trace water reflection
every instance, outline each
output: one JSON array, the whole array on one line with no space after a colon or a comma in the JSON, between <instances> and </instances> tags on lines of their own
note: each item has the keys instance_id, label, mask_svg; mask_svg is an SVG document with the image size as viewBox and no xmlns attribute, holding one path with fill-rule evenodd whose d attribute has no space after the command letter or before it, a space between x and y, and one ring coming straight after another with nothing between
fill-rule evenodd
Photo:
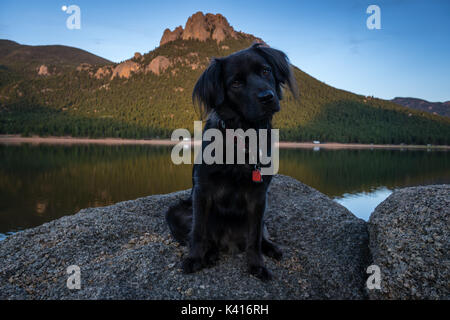
<instances>
[{"instance_id":1,"label":"water reflection","mask_svg":"<svg viewBox=\"0 0 450 320\"><path fill-rule=\"evenodd\" d=\"M173 165L170 160L171 147L142 145L130 146L85 145L59 146L44 145L34 146L29 145L13 146L0 145L0 238L7 233L39 225L45 222L76 212L85 207L101 206L149 195L166 193L191 187L191 165ZM385 193L372 190L391 190L398 187L426 184L450 183L450 164L449 153L445 151L346 150L281 149L280 154L280 173L289 175L315 188L342 203L358 216L366 219L378 201L383 197Z\"/></svg>"}]
</instances>

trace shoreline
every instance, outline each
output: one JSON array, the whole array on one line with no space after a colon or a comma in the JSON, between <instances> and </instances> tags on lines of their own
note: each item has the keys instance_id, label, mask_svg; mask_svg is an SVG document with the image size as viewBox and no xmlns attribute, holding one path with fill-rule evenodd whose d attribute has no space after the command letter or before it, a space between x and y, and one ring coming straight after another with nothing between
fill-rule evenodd
<instances>
[{"instance_id":1,"label":"shoreline","mask_svg":"<svg viewBox=\"0 0 450 320\"><path fill-rule=\"evenodd\" d=\"M63 136L59 137L55 136L43 137L38 136L24 137L16 134L14 135L0 135L0 144L5 145L19 145L25 143L35 145L43 144L58 145L92 144L115 145L174 145L180 142L177 141L172 141L168 139L154 139L143 140L115 138L80 138L68 136ZM311 142L293 142L283 141L279 143L279 148L301 149L312 149L316 148L323 149L406 149L427 149L450 150L450 146L444 145L433 145L429 146L425 145L413 145L371 144L345 143L330 142L326 143L315 144ZM191 143L191 141L187 141L184 143Z\"/></svg>"}]
</instances>

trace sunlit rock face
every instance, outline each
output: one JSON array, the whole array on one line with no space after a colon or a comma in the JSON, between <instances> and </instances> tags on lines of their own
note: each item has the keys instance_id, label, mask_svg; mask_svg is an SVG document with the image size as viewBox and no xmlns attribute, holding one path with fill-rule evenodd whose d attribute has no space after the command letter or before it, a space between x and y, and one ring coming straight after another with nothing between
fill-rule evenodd
<instances>
[{"instance_id":1,"label":"sunlit rock face","mask_svg":"<svg viewBox=\"0 0 450 320\"><path fill-rule=\"evenodd\" d=\"M163 56L158 56L151 61L149 65L145 68L145 72L152 72L157 75L158 75L166 70L171 64L170 60L167 57Z\"/></svg>"},{"instance_id":2,"label":"sunlit rock face","mask_svg":"<svg viewBox=\"0 0 450 320\"><path fill-rule=\"evenodd\" d=\"M116 77L123 78L128 78L130 77L132 72L137 72L139 69L139 65L131 60L128 60L124 62L117 65L114 69L112 73L112 79Z\"/></svg>"},{"instance_id":3,"label":"sunlit rock face","mask_svg":"<svg viewBox=\"0 0 450 320\"><path fill-rule=\"evenodd\" d=\"M38 69L38 75L45 76L50 75L49 70L48 72L48 67L45 65L41 65Z\"/></svg>"},{"instance_id":4,"label":"sunlit rock face","mask_svg":"<svg viewBox=\"0 0 450 320\"><path fill-rule=\"evenodd\" d=\"M188 19L184 29L180 26L171 31L169 28L165 30L160 42L160 45L179 39L187 40L192 39L203 41L210 39L216 40L218 43L223 41L228 38L232 38L237 39L237 32L230 25L225 17L220 14L211 14L209 13L205 15L201 12L197 12Z\"/></svg>"}]
</instances>

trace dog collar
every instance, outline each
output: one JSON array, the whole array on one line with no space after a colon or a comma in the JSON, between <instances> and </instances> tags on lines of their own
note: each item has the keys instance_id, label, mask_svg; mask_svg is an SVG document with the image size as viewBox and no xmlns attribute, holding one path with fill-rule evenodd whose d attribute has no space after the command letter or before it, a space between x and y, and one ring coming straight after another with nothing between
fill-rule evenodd
<instances>
[{"instance_id":1,"label":"dog collar","mask_svg":"<svg viewBox=\"0 0 450 320\"><path fill-rule=\"evenodd\" d=\"M257 159L257 163L253 165L252 176L252 181L256 183L260 183L264 181L263 180L261 172L261 164ZM227 131L226 130L226 124L224 120L220 118L218 118L216 124L219 129L223 132ZM246 154L249 154L249 150L248 146L247 146L244 141L243 150ZM238 140L236 136L235 135L234 143L238 148ZM260 156L262 155L262 151L259 147L258 150L258 155ZM242 140L242 136L240 140L241 142Z\"/></svg>"}]
</instances>

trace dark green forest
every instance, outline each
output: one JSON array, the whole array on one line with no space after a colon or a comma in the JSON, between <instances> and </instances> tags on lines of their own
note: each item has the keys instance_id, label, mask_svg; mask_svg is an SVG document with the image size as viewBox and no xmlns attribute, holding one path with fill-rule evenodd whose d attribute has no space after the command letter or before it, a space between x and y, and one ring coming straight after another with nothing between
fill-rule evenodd
<instances>
[{"instance_id":1,"label":"dark green forest","mask_svg":"<svg viewBox=\"0 0 450 320\"><path fill-rule=\"evenodd\" d=\"M162 74L137 72L129 78L115 78L111 80L111 76L97 79L94 75L99 65L83 70L77 70L75 66L47 63L51 76L37 76L38 64L29 64L25 67L19 63L5 62L0 58L0 134L40 135L98 137L114 137L139 139L160 138L169 138L174 128L187 128L193 131L193 121L201 118L192 105L191 94L194 84L213 56L223 56L247 47L254 41L253 37L242 37L238 39L230 39L218 44L214 41L178 40L166 44L146 54L140 59L133 58L142 71L156 56L166 56L172 63ZM318 140L325 142L398 144L450 144L450 119L420 111L408 109L388 101L359 95L333 88L295 68L295 74L301 95L297 101L288 93L282 103L282 108L274 120L274 128L280 128L280 139L286 141L305 141Z\"/></svg>"}]
</instances>

